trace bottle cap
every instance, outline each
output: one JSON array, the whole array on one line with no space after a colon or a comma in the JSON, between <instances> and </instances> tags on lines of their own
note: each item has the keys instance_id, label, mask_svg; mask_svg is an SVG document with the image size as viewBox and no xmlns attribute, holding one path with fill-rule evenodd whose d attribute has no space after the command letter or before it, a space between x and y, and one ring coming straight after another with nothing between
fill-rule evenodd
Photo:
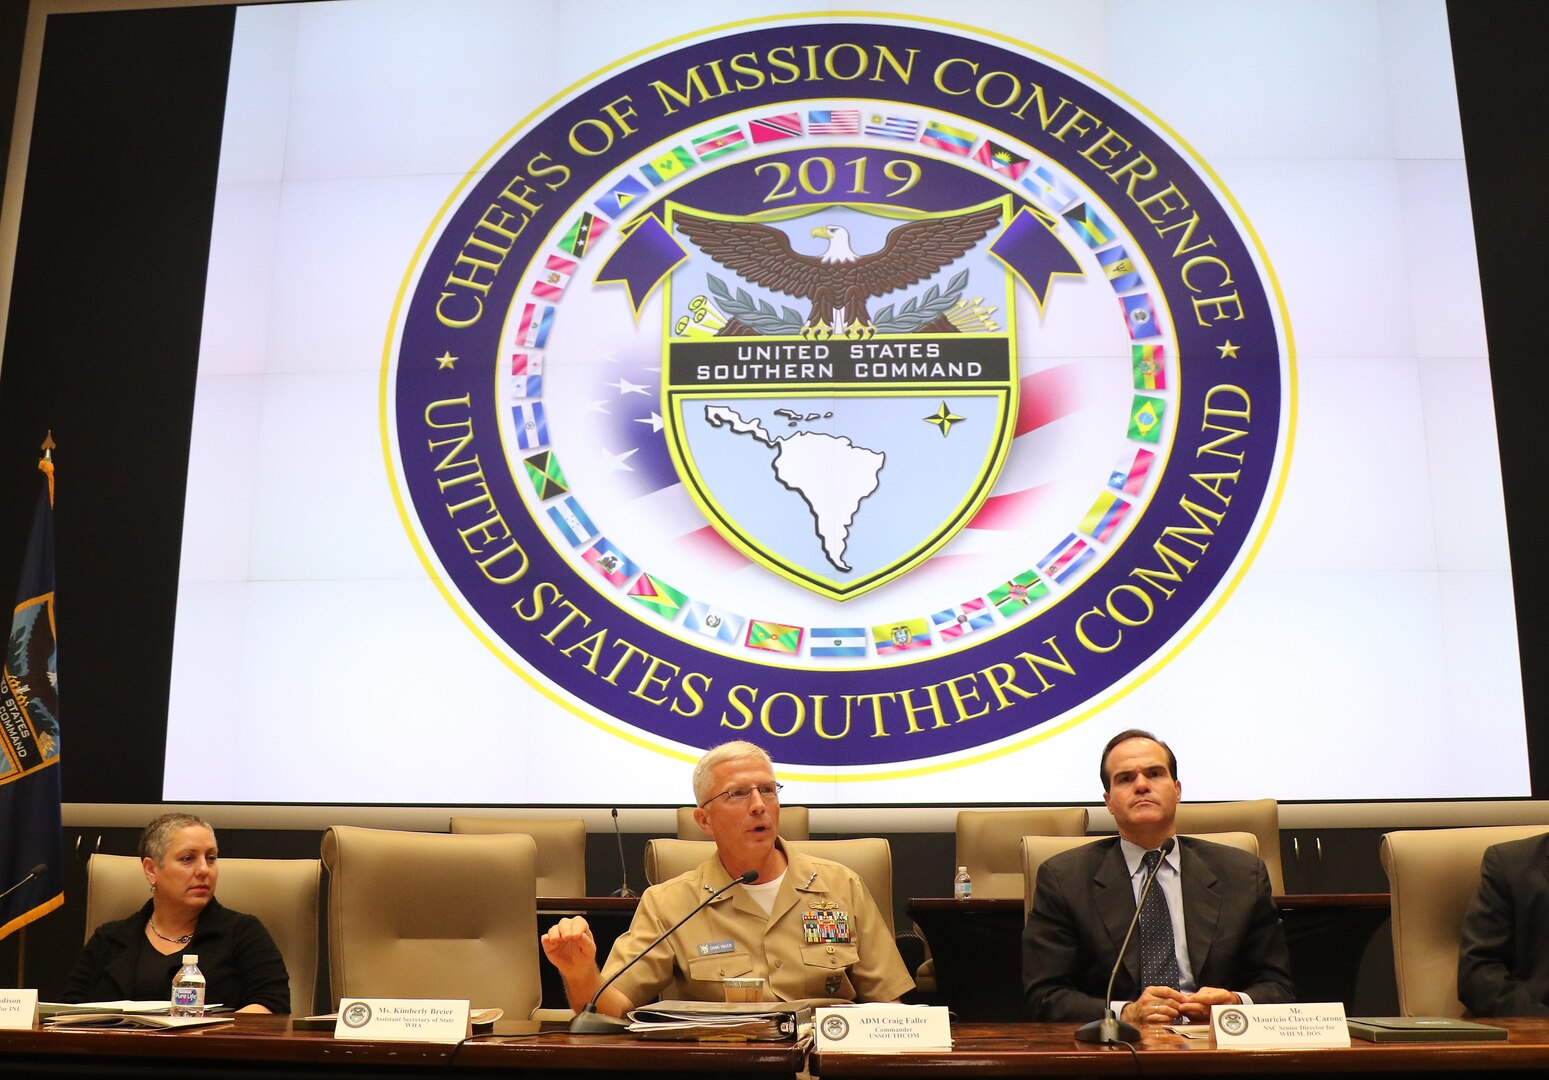
<instances>
[{"instance_id":1,"label":"bottle cap","mask_svg":"<svg viewBox=\"0 0 1549 1080\"><path fill-rule=\"evenodd\" d=\"M966 873L966 866L958 866L958 873Z\"/></svg>"},{"instance_id":2,"label":"bottle cap","mask_svg":"<svg viewBox=\"0 0 1549 1080\"><path fill-rule=\"evenodd\" d=\"M185 966L195 966L198 964L199 958L197 954L184 954L182 957L182 964Z\"/></svg>"}]
</instances>

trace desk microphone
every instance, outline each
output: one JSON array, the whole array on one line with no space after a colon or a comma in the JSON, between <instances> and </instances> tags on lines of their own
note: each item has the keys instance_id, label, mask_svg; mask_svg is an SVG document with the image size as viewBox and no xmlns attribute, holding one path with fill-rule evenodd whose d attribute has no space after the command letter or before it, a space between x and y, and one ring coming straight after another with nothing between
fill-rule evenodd
<instances>
[{"instance_id":1,"label":"desk microphone","mask_svg":"<svg viewBox=\"0 0 1549 1080\"><path fill-rule=\"evenodd\" d=\"M25 877L12 886L0 893L0 899L3 899L30 881L43 875L48 871L47 863L39 863L29 871Z\"/></svg>"},{"instance_id":2,"label":"desk microphone","mask_svg":"<svg viewBox=\"0 0 1549 1080\"><path fill-rule=\"evenodd\" d=\"M596 1010L596 1003L608 987L694 916L723 894L738 885L752 884L759 876L758 871L749 869L710 895L689 913L661 935L639 954L600 986L589 1002L572 1020L568 1031L573 1034L617 1034L627 1030L629 1024L627 1020L600 1013Z\"/></svg>"},{"instance_id":3,"label":"desk microphone","mask_svg":"<svg viewBox=\"0 0 1549 1080\"><path fill-rule=\"evenodd\" d=\"M609 895L616 897L625 898L634 898L639 895L629 888L627 881L627 861L625 857L619 822L619 812L616 807L611 810L612 819L615 830L621 867L621 887Z\"/></svg>"},{"instance_id":4,"label":"desk microphone","mask_svg":"<svg viewBox=\"0 0 1549 1080\"><path fill-rule=\"evenodd\" d=\"M1117 1017L1112 1007L1114 987L1124 954L1133 934L1146 897L1160 869L1162 862L1175 846L1175 838L1169 837L1159 846L1162 856L1148 874L1143 885L1136 908L1112 970L1104 999L1104 1018L1083 1025L1074 1034L1075 1040L1087 1043L1106 1044L1125 1042L1134 1043L1139 1037L1139 1029Z\"/></svg>"}]
</instances>

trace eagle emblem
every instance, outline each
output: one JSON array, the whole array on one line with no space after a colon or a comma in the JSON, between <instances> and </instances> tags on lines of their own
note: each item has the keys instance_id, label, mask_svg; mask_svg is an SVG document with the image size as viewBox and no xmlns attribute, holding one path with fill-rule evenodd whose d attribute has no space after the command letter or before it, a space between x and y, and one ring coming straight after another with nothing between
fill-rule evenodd
<instances>
[{"instance_id":1,"label":"eagle emblem","mask_svg":"<svg viewBox=\"0 0 1549 1080\"><path fill-rule=\"evenodd\" d=\"M863 205L814 205L767 216L738 218L669 202L666 224L684 242L664 290L669 332L665 335L661 411L670 452L687 491L724 539L778 575L833 600L855 597L911 570L952 538L982 505L1009 451L1017 400L1016 358L1011 335L1011 277L989 248L1011 214L1006 197L937 214Z\"/></svg>"},{"instance_id":2,"label":"eagle emblem","mask_svg":"<svg viewBox=\"0 0 1549 1080\"><path fill-rule=\"evenodd\" d=\"M839 334L873 337L876 332L868 307L870 301L926 280L965 255L1002 223L1002 209L989 205L950 215L924 218L893 227L880 250L863 255L855 250L850 230L842 224L820 224L810 234L828 241L824 251L813 255L796 252L787 233L770 225L705 217L682 211L673 214L674 225L709 257L741 277L773 292L809 301L811 307L799 329L804 337L824 338ZM922 331L954 332L955 326L943 316ZM726 334L758 333L743 322L727 326Z\"/></svg>"}]
</instances>

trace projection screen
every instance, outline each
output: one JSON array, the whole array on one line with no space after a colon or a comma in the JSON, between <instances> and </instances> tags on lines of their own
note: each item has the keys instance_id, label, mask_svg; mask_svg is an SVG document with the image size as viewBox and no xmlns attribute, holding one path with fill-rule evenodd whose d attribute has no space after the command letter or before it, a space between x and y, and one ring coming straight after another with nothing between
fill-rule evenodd
<instances>
[{"instance_id":1,"label":"projection screen","mask_svg":"<svg viewBox=\"0 0 1549 1080\"><path fill-rule=\"evenodd\" d=\"M655 803L701 748L739 737L767 746L799 804L1090 802L1098 747L1124 726L1154 728L1180 752L1190 799L1429 799L1530 795L1516 624L1489 365L1445 8L1439 3L1088 4L848 4L833 13L766 4L673 4L621 19L617 5L339 1L237 9L189 449L163 791L166 800L388 803Z\"/></svg>"}]
</instances>

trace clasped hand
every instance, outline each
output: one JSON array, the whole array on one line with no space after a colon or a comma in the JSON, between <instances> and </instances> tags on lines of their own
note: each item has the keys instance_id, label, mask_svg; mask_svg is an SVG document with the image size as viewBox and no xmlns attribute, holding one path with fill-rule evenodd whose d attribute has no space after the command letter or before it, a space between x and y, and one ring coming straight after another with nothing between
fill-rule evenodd
<instances>
[{"instance_id":1,"label":"clasped hand","mask_svg":"<svg viewBox=\"0 0 1549 1080\"><path fill-rule=\"evenodd\" d=\"M1127 1022L1137 1024L1149 1023L1156 1024L1174 1023L1185 1017L1189 1022L1204 1022L1208 1020L1211 1006L1226 1004L1241 1004L1241 997L1232 991L1213 987L1203 987L1193 992L1183 992L1167 986L1153 986L1146 988L1140 997L1124 1007L1121 1018Z\"/></svg>"}]
</instances>

